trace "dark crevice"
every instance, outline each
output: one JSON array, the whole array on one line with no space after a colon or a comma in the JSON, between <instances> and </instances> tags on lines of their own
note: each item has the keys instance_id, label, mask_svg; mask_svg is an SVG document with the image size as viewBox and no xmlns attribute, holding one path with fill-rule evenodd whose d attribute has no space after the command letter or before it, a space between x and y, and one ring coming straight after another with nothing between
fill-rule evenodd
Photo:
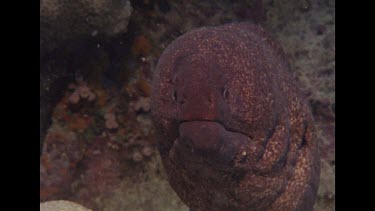
<instances>
[{"instance_id":1,"label":"dark crevice","mask_svg":"<svg viewBox=\"0 0 375 211\"><path fill-rule=\"evenodd\" d=\"M243 179L246 174L246 172L244 171L238 171L234 173L231 175L232 180L236 182L234 183L240 183Z\"/></svg>"},{"instance_id":2,"label":"dark crevice","mask_svg":"<svg viewBox=\"0 0 375 211\"><path fill-rule=\"evenodd\" d=\"M251 139L253 139L253 136L249 136L248 134L243 133L239 131L232 130L226 127L227 126L220 121L216 120L199 119L194 119L192 120L183 120L178 122L179 125L183 124L181 123L190 122L195 122L193 121L202 122L211 122L218 123L223 126L226 131L234 133L238 133L250 138Z\"/></svg>"}]
</instances>

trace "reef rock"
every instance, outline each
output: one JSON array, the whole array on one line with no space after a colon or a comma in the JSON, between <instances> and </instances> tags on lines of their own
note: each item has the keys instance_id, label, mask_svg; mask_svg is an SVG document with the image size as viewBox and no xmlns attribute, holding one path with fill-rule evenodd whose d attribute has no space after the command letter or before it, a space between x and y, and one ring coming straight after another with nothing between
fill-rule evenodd
<instances>
[{"instance_id":1,"label":"reef rock","mask_svg":"<svg viewBox=\"0 0 375 211\"><path fill-rule=\"evenodd\" d=\"M73 202L62 200L58 200L54 201L49 201L41 203L40 204L40 211L57 211L55 210L62 211L93 211L90 209L88 209L79 204Z\"/></svg>"},{"instance_id":2,"label":"reef rock","mask_svg":"<svg viewBox=\"0 0 375 211\"><path fill-rule=\"evenodd\" d=\"M73 1L63 0L41 0L40 3L40 100L40 144L42 149L45 133L51 123L51 117L52 111L57 102L62 96L61 90L65 88L68 82L72 82L75 77L80 74L79 70L82 65L82 60L86 64L98 57L103 58L102 54L96 55L97 45L95 39L107 41L126 32L132 9L131 5L129 0L77 0Z\"/></svg>"},{"instance_id":3,"label":"reef rock","mask_svg":"<svg viewBox=\"0 0 375 211\"><path fill-rule=\"evenodd\" d=\"M289 65L281 48L261 27L248 23L234 23L216 27L205 27L188 32L171 43L161 56L155 71L151 101L151 109L158 135L159 150L171 185L182 200L191 208L198 210L312 210L316 199L320 172L320 160L312 115L307 103L299 90L291 73Z\"/></svg>"},{"instance_id":4,"label":"reef rock","mask_svg":"<svg viewBox=\"0 0 375 211\"><path fill-rule=\"evenodd\" d=\"M129 0L91 0L93 1L83 0L70 1L66 0L40 0L40 45L41 49L52 49L56 47L56 45L64 40L83 36L95 36L98 34L103 34L111 36L126 32L128 23L132 10L132 8Z\"/></svg>"}]
</instances>

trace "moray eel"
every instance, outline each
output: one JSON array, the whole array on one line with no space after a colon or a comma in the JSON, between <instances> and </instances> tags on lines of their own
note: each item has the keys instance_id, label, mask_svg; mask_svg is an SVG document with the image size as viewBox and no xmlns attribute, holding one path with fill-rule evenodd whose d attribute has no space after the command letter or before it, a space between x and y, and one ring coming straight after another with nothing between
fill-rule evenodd
<instances>
[{"instance_id":1,"label":"moray eel","mask_svg":"<svg viewBox=\"0 0 375 211\"><path fill-rule=\"evenodd\" d=\"M281 47L261 27L248 23L233 23L220 26L195 29L179 37L168 46L160 57L153 77L152 106L152 114L157 132L158 148L171 185L178 195L191 209L204 211L239 210L301 210L306 211L313 210L318 188L320 173L320 160L312 115L307 103L292 76L289 65Z\"/></svg>"}]
</instances>

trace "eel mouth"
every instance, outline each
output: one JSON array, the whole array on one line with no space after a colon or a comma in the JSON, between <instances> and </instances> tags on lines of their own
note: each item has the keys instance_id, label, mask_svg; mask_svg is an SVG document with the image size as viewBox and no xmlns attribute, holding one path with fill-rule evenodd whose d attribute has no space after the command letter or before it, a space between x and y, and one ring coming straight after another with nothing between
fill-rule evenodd
<instances>
[{"instance_id":1,"label":"eel mouth","mask_svg":"<svg viewBox=\"0 0 375 211\"><path fill-rule=\"evenodd\" d=\"M221 122L205 120L198 120L196 121L184 121L179 124L179 137L176 139L173 147L176 154L181 160L197 163L207 163L214 167L222 168L233 167L234 165L234 161L238 155L244 154L246 147L252 140L247 136L239 132L228 131Z\"/></svg>"}]
</instances>

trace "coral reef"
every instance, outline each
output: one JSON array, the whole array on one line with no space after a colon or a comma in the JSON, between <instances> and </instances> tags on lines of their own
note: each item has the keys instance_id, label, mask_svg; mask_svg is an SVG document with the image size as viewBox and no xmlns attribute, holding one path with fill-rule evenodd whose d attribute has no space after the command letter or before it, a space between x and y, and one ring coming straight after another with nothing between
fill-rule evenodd
<instances>
[{"instance_id":1,"label":"coral reef","mask_svg":"<svg viewBox=\"0 0 375 211\"><path fill-rule=\"evenodd\" d=\"M78 81L69 85L67 91L56 107L53 113L53 123L46 137L41 158L40 177L40 197L42 201L62 199L77 201L86 206L95 210L100 209L102 205L97 202L98 197L103 200L111 195L112 193L129 173L126 169L138 163L139 167L133 168L136 172L141 170L143 162L147 162L153 154L153 127L145 117L140 122L137 116L149 113L149 109L142 109L137 113L131 109L127 109L127 104L141 104L140 108L144 108L144 103L150 100L141 96L136 90L131 97L128 92L129 88L122 89L112 97L109 96L110 92L106 89L94 88L84 81ZM135 83L129 87L135 90Z\"/></svg>"},{"instance_id":2,"label":"coral reef","mask_svg":"<svg viewBox=\"0 0 375 211\"><path fill-rule=\"evenodd\" d=\"M92 1L82 0L75 1L59 0L40 0L40 63L41 67L40 74L40 142L41 146L46 132L51 123L50 119L52 111L62 94L61 90L65 88L68 82L73 81L77 75L79 67L78 63L90 63L92 58L87 58L88 55L92 56L95 52L99 41L107 41L126 32L132 9L131 5L129 0L96 0ZM100 60L104 59L106 55L100 55ZM95 72L93 67L89 72Z\"/></svg>"},{"instance_id":3,"label":"coral reef","mask_svg":"<svg viewBox=\"0 0 375 211\"><path fill-rule=\"evenodd\" d=\"M55 131L47 135L45 144L43 150L43 154L40 160L40 197L43 201L53 199L59 199L65 195L70 194L70 186L74 179L74 172L70 171L76 167L85 154L81 149L85 148L86 143L78 141L77 135L73 132L65 131L60 126L54 126L48 130ZM53 198L49 198L49 196L53 196Z\"/></svg>"},{"instance_id":4,"label":"coral reef","mask_svg":"<svg viewBox=\"0 0 375 211\"><path fill-rule=\"evenodd\" d=\"M77 37L98 36L101 34L112 36L117 34L126 32L132 8L129 0L109 0L111 1L99 0L90 1L84 0L72 1L62 0L40 0L40 47L44 50L50 50L56 47L64 41L70 39L76 39Z\"/></svg>"}]
</instances>

